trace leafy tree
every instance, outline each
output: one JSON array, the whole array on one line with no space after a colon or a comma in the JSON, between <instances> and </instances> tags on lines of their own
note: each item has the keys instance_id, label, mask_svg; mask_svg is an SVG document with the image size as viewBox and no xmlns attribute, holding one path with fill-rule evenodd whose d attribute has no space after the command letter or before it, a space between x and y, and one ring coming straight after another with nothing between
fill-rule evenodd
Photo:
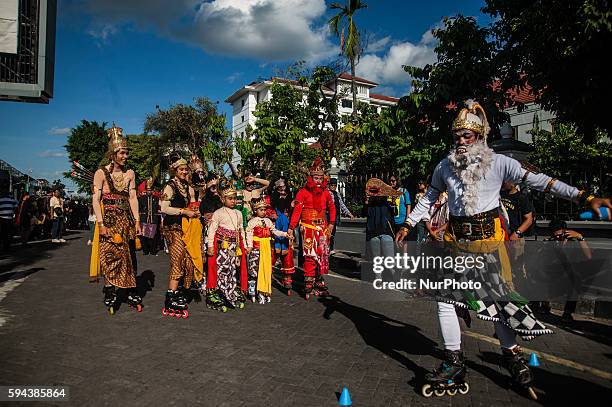
<instances>
[{"instance_id":1,"label":"leafy tree","mask_svg":"<svg viewBox=\"0 0 612 407\"><path fill-rule=\"evenodd\" d=\"M533 141L532 145L534 149L529 156L530 162L539 167L541 171L557 178L583 186L591 186L597 194L607 194L610 190L610 179L608 175L612 170L612 144L603 132L598 133L593 137L594 143L587 144L577 132L576 126L569 124L557 123L552 132L540 129L536 120L534 128L531 132Z\"/></svg>"},{"instance_id":2,"label":"leafy tree","mask_svg":"<svg viewBox=\"0 0 612 407\"><path fill-rule=\"evenodd\" d=\"M94 172L106 159L105 155L108 147L108 138L106 132L106 122L100 123L93 121L82 120L78 126L72 128L65 147L70 161L76 161L89 171ZM89 192L91 189L91 181L82 177L74 177L70 171L63 174L67 178L72 178L77 185L80 192Z\"/></svg>"},{"instance_id":3,"label":"leafy tree","mask_svg":"<svg viewBox=\"0 0 612 407\"><path fill-rule=\"evenodd\" d=\"M501 77L505 88L527 83L534 89L535 100L544 108L555 113L561 121L575 123L579 132L590 143L596 141L597 127L610 132L612 124L608 117L608 98L612 88L612 78L609 72L608 64L604 63L603 56L608 54L612 36L612 14L608 0L587 0L577 1L555 0L487 0L483 11L492 16L491 33L499 50L499 59L503 66Z\"/></svg>"},{"instance_id":4,"label":"leafy tree","mask_svg":"<svg viewBox=\"0 0 612 407\"><path fill-rule=\"evenodd\" d=\"M130 148L129 163L130 168L134 170L136 177L138 183L144 181L147 177L152 177L160 183L160 166L162 159L162 151L161 141L158 136L145 134L127 136L128 148Z\"/></svg>"},{"instance_id":5,"label":"leafy tree","mask_svg":"<svg viewBox=\"0 0 612 407\"><path fill-rule=\"evenodd\" d=\"M299 183L307 165L317 154L315 150L307 146L303 141L307 139L313 124L302 101L303 94L301 90L295 88L292 84L275 81L271 87L273 97L269 100L258 104L257 108L254 114L257 118L257 126L253 129L249 127L245 138L237 137L236 142L237 149L243 160L242 164L248 170L263 169L267 171L277 171L282 170L292 182Z\"/></svg>"},{"instance_id":6,"label":"leafy tree","mask_svg":"<svg viewBox=\"0 0 612 407\"><path fill-rule=\"evenodd\" d=\"M59 190L61 195L63 196L65 193L65 188L66 188L65 184L60 181L62 180L57 179L52 182L51 190Z\"/></svg>"},{"instance_id":7,"label":"leafy tree","mask_svg":"<svg viewBox=\"0 0 612 407\"><path fill-rule=\"evenodd\" d=\"M330 7L333 10L339 10L338 13L329 20L328 24L331 30L340 40L341 53L347 58L350 64L352 78L351 79L351 89L353 100L353 108L352 117L356 118L358 113L357 102L357 89L355 79L355 69L363 50L361 42L361 35L355 21L355 15L359 9L367 8L367 4L360 0L347 0L346 6L338 3L332 3Z\"/></svg>"},{"instance_id":8,"label":"leafy tree","mask_svg":"<svg viewBox=\"0 0 612 407\"><path fill-rule=\"evenodd\" d=\"M221 170L225 165L229 165L235 173L236 171L231 162L233 151L231 144L231 136L225 125L226 120L225 116L218 113L217 104L206 98L196 98L194 105L178 104L172 106L166 110L159 109L154 113L147 116L144 128L145 132L157 132L160 136L161 145L165 151L173 151L188 156L194 154L207 161L217 170Z\"/></svg>"}]
</instances>

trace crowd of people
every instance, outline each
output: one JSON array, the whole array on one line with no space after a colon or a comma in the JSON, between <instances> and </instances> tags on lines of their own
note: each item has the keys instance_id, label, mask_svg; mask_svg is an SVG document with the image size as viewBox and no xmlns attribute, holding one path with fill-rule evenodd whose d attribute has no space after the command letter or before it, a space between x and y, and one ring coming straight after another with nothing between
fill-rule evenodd
<instances>
[{"instance_id":1,"label":"crowd of people","mask_svg":"<svg viewBox=\"0 0 612 407\"><path fill-rule=\"evenodd\" d=\"M64 199L62 191L58 189L44 195L32 195L25 191L19 200L14 199L13 194L9 190L9 183L3 183L0 187L0 214L1 224L0 231L2 251L8 251L15 240L25 246L30 242L51 239L51 243L65 243L63 236L66 230L83 230L88 228L88 204L83 199Z\"/></svg>"}]
</instances>

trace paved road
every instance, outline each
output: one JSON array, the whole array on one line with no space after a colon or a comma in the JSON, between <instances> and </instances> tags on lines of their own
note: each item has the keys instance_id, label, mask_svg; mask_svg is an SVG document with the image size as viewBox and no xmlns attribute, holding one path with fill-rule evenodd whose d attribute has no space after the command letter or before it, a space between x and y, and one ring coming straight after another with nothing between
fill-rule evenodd
<instances>
[{"instance_id":1,"label":"paved road","mask_svg":"<svg viewBox=\"0 0 612 407\"><path fill-rule=\"evenodd\" d=\"M470 369L468 380L472 389L468 395L426 400L419 395L420 381L426 370L438 364L440 342L434 304L424 300L376 296L368 284L340 276L328 278L334 299L305 301L297 296L287 297L275 290L270 305L249 305L245 310L223 313L206 309L202 303L191 303L189 320L164 319L160 314L167 276L167 258L162 253L157 257L139 255L139 273L155 277L154 285L144 298L145 310L139 314L123 306L115 317L108 316L102 303L101 285L87 283L88 250L84 234L73 234L66 245L37 244L0 258L0 385L68 385L71 392L70 405L83 406L335 406L342 386L348 386L355 406L397 406L420 405L471 406L508 405L566 405L573 400L604 400L612 397L612 328L601 321L583 319L570 328L558 326L558 317L549 317L556 333L522 345L542 353L541 367L535 370L540 401L532 402L508 386L507 374L499 365L499 352L491 337L492 324L477 320L463 338Z\"/></svg>"}]
</instances>

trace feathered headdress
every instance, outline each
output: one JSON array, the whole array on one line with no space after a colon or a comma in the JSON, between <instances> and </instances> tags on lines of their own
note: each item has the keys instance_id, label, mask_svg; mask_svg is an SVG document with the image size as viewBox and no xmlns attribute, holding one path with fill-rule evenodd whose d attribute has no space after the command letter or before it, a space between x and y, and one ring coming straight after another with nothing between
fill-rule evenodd
<instances>
[{"instance_id":1,"label":"feathered headdress","mask_svg":"<svg viewBox=\"0 0 612 407\"><path fill-rule=\"evenodd\" d=\"M453 132L459 130L465 129L473 131L482 136L485 141L489 133L490 129L485 111L479 103L471 99L470 99L465 102L466 108L461 109L457 117L454 121L452 127Z\"/></svg>"}]
</instances>

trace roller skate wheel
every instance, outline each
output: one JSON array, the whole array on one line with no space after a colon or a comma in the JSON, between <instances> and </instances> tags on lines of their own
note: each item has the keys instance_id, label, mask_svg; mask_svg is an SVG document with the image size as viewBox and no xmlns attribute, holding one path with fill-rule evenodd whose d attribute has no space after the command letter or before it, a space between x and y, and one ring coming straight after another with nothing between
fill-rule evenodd
<instances>
[{"instance_id":1,"label":"roller skate wheel","mask_svg":"<svg viewBox=\"0 0 612 407\"><path fill-rule=\"evenodd\" d=\"M112 306L108 308L108 314L111 315L111 316L115 314L115 311L114 306L113 308Z\"/></svg>"},{"instance_id":2,"label":"roller skate wheel","mask_svg":"<svg viewBox=\"0 0 612 407\"><path fill-rule=\"evenodd\" d=\"M168 312L168 316L173 317L175 315L175 311L173 309L169 309Z\"/></svg>"},{"instance_id":3,"label":"roller skate wheel","mask_svg":"<svg viewBox=\"0 0 612 407\"><path fill-rule=\"evenodd\" d=\"M528 387L527 390L527 391L529 395L533 400L537 400L538 399L537 395L532 387Z\"/></svg>"},{"instance_id":4,"label":"roller skate wheel","mask_svg":"<svg viewBox=\"0 0 612 407\"><path fill-rule=\"evenodd\" d=\"M174 317L177 317L175 318L180 319L182 316L182 312L179 310L178 310L174 313Z\"/></svg>"},{"instance_id":5,"label":"roller skate wheel","mask_svg":"<svg viewBox=\"0 0 612 407\"><path fill-rule=\"evenodd\" d=\"M453 388L451 389L447 389L446 392L449 396L455 396L457 393L458 389L457 388Z\"/></svg>"},{"instance_id":6,"label":"roller skate wheel","mask_svg":"<svg viewBox=\"0 0 612 407\"><path fill-rule=\"evenodd\" d=\"M432 396L433 394L432 386L430 384L426 384L422 386L421 393L424 397L428 398Z\"/></svg>"},{"instance_id":7,"label":"roller skate wheel","mask_svg":"<svg viewBox=\"0 0 612 407\"><path fill-rule=\"evenodd\" d=\"M256 298L254 296L252 297L251 298L252 303L255 303L256 302Z\"/></svg>"},{"instance_id":8,"label":"roller skate wheel","mask_svg":"<svg viewBox=\"0 0 612 407\"><path fill-rule=\"evenodd\" d=\"M290 288L287 292L287 296L291 296L292 295L292 291Z\"/></svg>"},{"instance_id":9,"label":"roller skate wheel","mask_svg":"<svg viewBox=\"0 0 612 407\"><path fill-rule=\"evenodd\" d=\"M185 319L189 317L189 312L187 310L183 310L182 317L183 318Z\"/></svg>"},{"instance_id":10,"label":"roller skate wheel","mask_svg":"<svg viewBox=\"0 0 612 407\"><path fill-rule=\"evenodd\" d=\"M162 316L168 316L169 314L168 310L166 308L162 308Z\"/></svg>"},{"instance_id":11,"label":"roller skate wheel","mask_svg":"<svg viewBox=\"0 0 612 407\"><path fill-rule=\"evenodd\" d=\"M446 390L444 389L434 389L434 394L438 397L443 397L446 392Z\"/></svg>"},{"instance_id":12,"label":"roller skate wheel","mask_svg":"<svg viewBox=\"0 0 612 407\"><path fill-rule=\"evenodd\" d=\"M459 393L464 395L468 393L470 388L468 383L463 383L461 387L458 388Z\"/></svg>"},{"instance_id":13,"label":"roller skate wheel","mask_svg":"<svg viewBox=\"0 0 612 407\"><path fill-rule=\"evenodd\" d=\"M241 302L237 304L237 308L239 309L243 309L245 306L245 304Z\"/></svg>"},{"instance_id":14,"label":"roller skate wheel","mask_svg":"<svg viewBox=\"0 0 612 407\"><path fill-rule=\"evenodd\" d=\"M142 306L141 304L137 304L136 307L137 312L142 312L143 307Z\"/></svg>"},{"instance_id":15,"label":"roller skate wheel","mask_svg":"<svg viewBox=\"0 0 612 407\"><path fill-rule=\"evenodd\" d=\"M223 305L225 306L221 306L220 310L222 311L220 312L226 313L228 310L227 306Z\"/></svg>"}]
</instances>

